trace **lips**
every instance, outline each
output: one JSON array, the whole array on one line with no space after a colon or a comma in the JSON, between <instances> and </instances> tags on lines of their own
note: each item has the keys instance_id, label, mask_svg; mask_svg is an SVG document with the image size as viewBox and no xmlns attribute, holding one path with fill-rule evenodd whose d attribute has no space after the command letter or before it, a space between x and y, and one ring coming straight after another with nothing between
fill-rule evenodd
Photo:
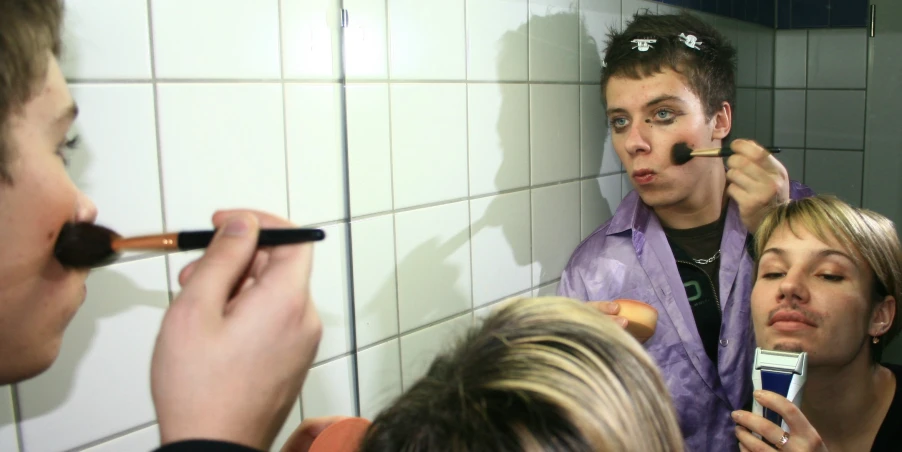
<instances>
[{"instance_id":1,"label":"lips","mask_svg":"<svg viewBox=\"0 0 902 452\"><path fill-rule=\"evenodd\" d=\"M656 178L656 174L653 170L647 169L639 169L632 172L632 177L638 184L642 185L647 184L651 182Z\"/></svg>"},{"instance_id":2,"label":"lips","mask_svg":"<svg viewBox=\"0 0 902 452\"><path fill-rule=\"evenodd\" d=\"M772 327L775 323L782 322L792 322L804 324L809 326L816 327L817 325L801 312L797 311L780 311L772 316L769 321L768 325Z\"/></svg>"}]
</instances>

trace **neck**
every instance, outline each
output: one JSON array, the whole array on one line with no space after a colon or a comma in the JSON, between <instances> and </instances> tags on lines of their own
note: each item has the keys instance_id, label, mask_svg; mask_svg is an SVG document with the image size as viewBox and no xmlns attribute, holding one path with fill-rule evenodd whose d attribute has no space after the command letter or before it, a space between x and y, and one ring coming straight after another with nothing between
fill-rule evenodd
<instances>
[{"instance_id":1,"label":"neck","mask_svg":"<svg viewBox=\"0 0 902 452\"><path fill-rule=\"evenodd\" d=\"M712 223L718 220L726 203L726 173L724 169L713 173L711 177L699 181L693 193L683 200L672 205L655 207L654 211L663 226L673 229L688 229Z\"/></svg>"},{"instance_id":2,"label":"neck","mask_svg":"<svg viewBox=\"0 0 902 452\"><path fill-rule=\"evenodd\" d=\"M809 370L803 393L802 411L811 424L824 440L827 446L841 450L848 449L843 445L856 444L863 440L871 442L884 418L895 388L892 374L888 369L870 362L869 350L865 344L862 351L852 362L840 367L814 367Z\"/></svg>"}]
</instances>

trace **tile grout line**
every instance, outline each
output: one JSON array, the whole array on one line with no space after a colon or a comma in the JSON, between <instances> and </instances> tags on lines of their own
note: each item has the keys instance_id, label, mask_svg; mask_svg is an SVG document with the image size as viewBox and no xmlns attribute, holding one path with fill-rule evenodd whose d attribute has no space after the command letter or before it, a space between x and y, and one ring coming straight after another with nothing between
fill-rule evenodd
<instances>
[{"instance_id":1,"label":"tile grout line","mask_svg":"<svg viewBox=\"0 0 902 452\"><path fill-rule=\"evenodd\" d=\"M84 451L93 447L105 444L145 429L152 427L158 424L157 420L146 422L138 425L89 442L68 450L71 452L75 452Z\"/></svg>"},{"instance_id":2,"label":"tile grout line","mask_svg":"<svg viewBox=\"0 0 902 452\"><path fill-rule=\"evenodd\" d=\"M386 76L388 80L385 84L387 97L389 126L388 130L389 136L389 151L391 198L392 237L394 260L395 305L397 322L397 331L393 337L398 339L398 368L402 394L404 390L404 372L402 346L400 339L401 325L401 295L398 268L398 240L394 177L395 168L394 163L394 119L392 115L393 109L391 74L391 23L389 7L389 0L384 0L384 5L386 26L385 30L386 48Z\"/></svg>"}]
</instances>

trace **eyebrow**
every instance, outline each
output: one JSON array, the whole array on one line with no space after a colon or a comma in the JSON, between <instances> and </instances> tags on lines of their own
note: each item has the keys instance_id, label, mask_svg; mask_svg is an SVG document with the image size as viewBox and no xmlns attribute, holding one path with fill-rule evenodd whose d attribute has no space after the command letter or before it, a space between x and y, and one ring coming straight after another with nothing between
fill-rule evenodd
<instances>
[{"instance_id":1,"label":"eyebrow","mask_svg":"<svg viewBox=\"0 0 902 452\"><path fill-rule=\"evenodd\" d=\"M853 263L857 261L847 254L841 251L833 249L826 249L816 253L816 258L821 259L834 255L843 257ZM780 257L785 257L786 251L782 249L778 248L769 248L762 252L760 257L763 258L767 253L775 254Z\"/></svg>"},{"instance_id":2,"label":"eyebrow","mask_svg":"<svg viewBox=\"0 0 902 452\"><path fill-rule=\"evenodd\" d=\"M673 95L661 95L647 102L644 106L644 108L649 108L661 103L671 101L682 103L684 102L680 97ZM610 115L614 113L626 113L627 111L623 108L618 107L616 108L612 108L607 110L607 114Z\"/></svg>"}]
</instances>

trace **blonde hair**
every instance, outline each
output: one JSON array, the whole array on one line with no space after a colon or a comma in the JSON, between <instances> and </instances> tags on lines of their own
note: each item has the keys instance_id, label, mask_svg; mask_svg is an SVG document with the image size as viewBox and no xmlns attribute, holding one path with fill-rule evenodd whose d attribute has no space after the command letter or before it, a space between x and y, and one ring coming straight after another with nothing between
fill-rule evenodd
<instances>
[{"instance_id":1,"label":"blonde hair","mask_svg":"<svg viewBox=\"0 0 902 452\"><path fill-rule=\"evenodd\" d=\"M551 297L511 300L504 303L450 352L435 359L426 375L375 419L360 451L547 451L683 451L683 441L668 391L653 361L638 342L623 329L596 310L572 299Z\"/></svg>"},{"instance_id":2,"label":"blonde hair","mask_svg":"<svg viewBox=\"0 0 902 452\"><path fill-rule=\"evenodd\" d=\"M875 302L883 300L887 295L892 296L897 304L902 297L902 248L893 222L884 216L870 210L854 207L830 195L821 195L792 201L777 206L766 216L755 235L756 256L760 257L771 237L778 228L785 226L797 236L797 227L802 227L823 242L836 241L859 265L868 267L873 275L872 297ZM872 355L876 359L884 346L898 334L900 327L898 312L889 329L878 344L872 344ZM754 275L757 280L757 264Z\"/></svg>"}]
</instances>

